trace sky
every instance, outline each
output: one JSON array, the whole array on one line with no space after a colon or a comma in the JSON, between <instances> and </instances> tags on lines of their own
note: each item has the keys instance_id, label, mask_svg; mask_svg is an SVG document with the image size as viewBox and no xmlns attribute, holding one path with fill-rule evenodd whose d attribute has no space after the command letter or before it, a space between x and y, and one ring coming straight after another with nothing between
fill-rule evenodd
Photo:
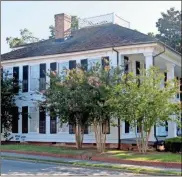
<instances>
[{"instance_id":1,"label":"sky","mask_svg":"<svg viewBox=\"0 0 182 177\"><path fill-rule=\"evenodd\" d=\"M85 18L104 14L113 13L113 12L122 18L130 22L130 28L135 29L143 33L147 34L148 32L152 32L157 33L156 22L161 16L161 12L166 12L169 8L173 7L177 10L181 9L181 1L117 1L1 1L1 54L11 51L6 41L6 37L20 37L20 29L26 28L33 33L34 36L43 39L47 39L50 34L49 30L49 26L54 24L54 14L64 13L72 15L76 15L81 18Z\"/></svg>"}]
</instances>

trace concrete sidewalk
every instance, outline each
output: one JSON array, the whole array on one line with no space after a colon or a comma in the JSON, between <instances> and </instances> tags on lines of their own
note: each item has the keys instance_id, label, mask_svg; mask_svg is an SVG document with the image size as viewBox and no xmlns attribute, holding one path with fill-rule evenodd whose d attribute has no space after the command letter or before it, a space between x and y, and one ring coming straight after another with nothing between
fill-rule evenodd
<instances>
[{"instance_id":1,"label":"concrete sidewalk","mask_svg":"<svg viewBox=\"0 0 182 177\"><path fill-rule=\"evenodd\" d=\"M51 157L38 155L34 155L22 154L6 152L1 152L1 156L3 157L18 158L26 158L30 160L44 160L57 162L68 163L80 163L97 164L101 164L107 166L112 166L114 165L122 168L123 167L140 168L142 168L150 170L170 171L181 172L181 169L168 168L154 167L145 166L133 165L124 164L114 163L109 163L97 161L87 160L80 160L68 158L63 158Z\"/></svg>"}]
</instances>

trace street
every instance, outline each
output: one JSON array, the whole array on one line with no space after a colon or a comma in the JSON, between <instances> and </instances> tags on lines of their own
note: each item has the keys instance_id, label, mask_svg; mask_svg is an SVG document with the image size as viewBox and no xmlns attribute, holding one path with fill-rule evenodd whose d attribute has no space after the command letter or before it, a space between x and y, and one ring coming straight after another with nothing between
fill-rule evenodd
<instances>
[{"instance_id":1,"label":"street","mask_svg":"<svg viewBox=\"0 0 182 177\"><path fill-rule=\"evenodd\" d=\"M83 168L79 167L75 167L68 165L63 165L47 164L41 163L27 162L12 160L4 160L3 158L2 163L2 175L11 175L15 176L15 175L19 176L19 175L23 176L22 175L28 176L26 175L49 175L47 176L56 175L61 175L67 176L65 175L83 176L98 175L107 176L111 175L128 176L132 176L135 174L122 172L107 170L95 169Z\"/></svg>"}]
</instances>

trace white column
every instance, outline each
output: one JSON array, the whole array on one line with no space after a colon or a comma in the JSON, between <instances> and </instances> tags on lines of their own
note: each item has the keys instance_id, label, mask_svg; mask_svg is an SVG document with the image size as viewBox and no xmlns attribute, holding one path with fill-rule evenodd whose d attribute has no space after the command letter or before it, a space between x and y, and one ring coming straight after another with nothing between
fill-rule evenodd
<instances>
[{"instance_id":1,"label":"white column","mask_svg":"<svg viewBox=\"0 0 182 177\"><path fill-rule=\"evenodd\" d=\"M153 53L152 52L150 53L144 53L146 68L147 69L149 69L152 65L153 67ZM154 127L152 127L149 137L149 141L156 141L155 137L154 136Z\"/></svg>"},{"instance_id":2,"label":"white column","mask_svg":"<svg viewBox=\"0 0 182 177\"><path fill-rule=\"evenodd\" d=\"M167 138L172 138L177 136L177 125L176 123L172 121L168 121L168 134ZM167 69L167 80L171 80L174 79L175 75L174 74L174 70L175 64L171 63L167 63L166 65ZM172 116L172 119L175 119L176 116Z\"/></svg>"},{"instance_id":3,"label":"white column","mask_svg":"<svg viewBox=\"0 0 182 177\"><path fill-rule=\"evenodd\" d=\"M131 59L130 61L129 59L129 71L134 73L135 76L136 74L136 60L135 59Z\"/></svg>"},{"instance_id":4,"label":"white column","mask_svg":"<svg viewBox=\"0 0 182 177\"><path fill-rule=\"evenodd\" d=\"M46 134L50 134L50 117L49 113L46 112Z\"/></svg>"}]
</instances>

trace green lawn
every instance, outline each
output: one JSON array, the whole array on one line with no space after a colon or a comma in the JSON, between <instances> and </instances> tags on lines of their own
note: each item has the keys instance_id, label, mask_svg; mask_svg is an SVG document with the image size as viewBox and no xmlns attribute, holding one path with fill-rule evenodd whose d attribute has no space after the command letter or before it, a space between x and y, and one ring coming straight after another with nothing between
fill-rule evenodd
<instances>
[{"instance_id":1,"label":"green lawn","mask_svg":"<svg viewBox=\"0 0 182 177\"><path fill-rule=\"evenodd\" d=\"M15 150L19 151L36 152L44 152L56 154L73 154L77 155L84 154L88 154L92 153L92 155L99 155L107 157L113 157L117 158L130 160L145 161L167 162L181 162L182 159L181 154L177 154L165 152L150 152L146 154L141 154L134 152L110 150L108 150L104 153L102 154L98 154L96 151L96 149L94 150L87 149L79 150L71 148L66 148L51 146L46 146L28 145L16 144L18 145L2 145L1 148L3 150Z\"/></svg>"},{"instance_id":2,"label":"green lawn","mask_svg":"<svg viewBox=\"0 0 182 177\"><path fill-rule=\"evenodd\" d=\"M79 150L59 147L50 146L46 146L30 145L26 145L19 144L15 145L2 145L1 148L3 150L14 150L18 151L33 152L42 152L42 153L44 152L56 154L78 154L78 155L85 152L83 151L85 150Z\"/></svg>"},{"instance_id":3,"label":"green lawn","mask_svg":"<svg viewBox=\"0 0 182 177\"><path fill-rule=\"evenodd\" d=\"M146 154L141 154L134 152L118 151L119 150L115 151L107 151L105 154L105 155L115 157L122 159L132 160L143 161L147 161L164 162L179 162L180 162L180 164L182 159L181 154L177 154L166 152L150 152Z\"/></svg>"}]
</instances>

